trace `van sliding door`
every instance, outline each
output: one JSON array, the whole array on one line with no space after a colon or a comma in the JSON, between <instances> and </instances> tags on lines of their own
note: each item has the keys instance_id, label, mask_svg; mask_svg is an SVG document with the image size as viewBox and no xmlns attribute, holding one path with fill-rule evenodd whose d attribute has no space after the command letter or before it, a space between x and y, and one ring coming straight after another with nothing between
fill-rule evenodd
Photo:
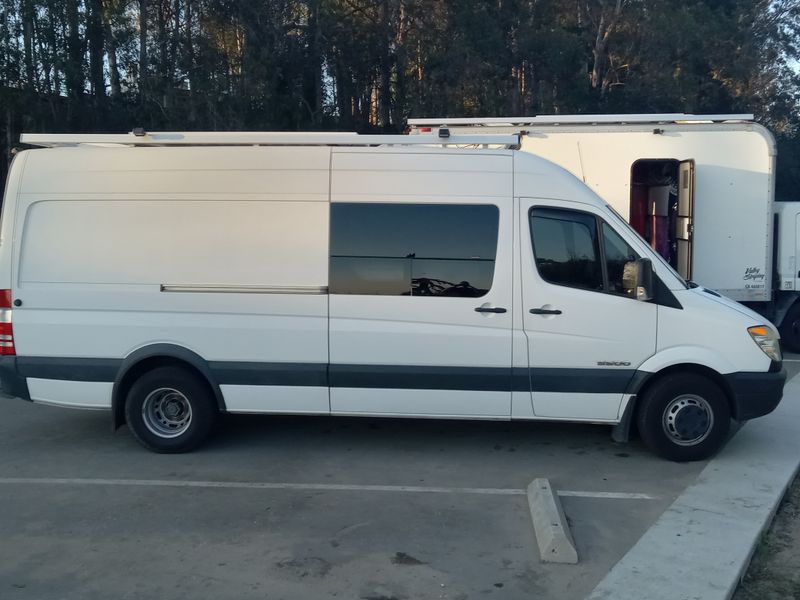
<instances>
[{"instance_id":1,"label":"van sliding door","mask_svg":"<svg viewBox=\"0 0 800 600\"><path fill-rule=\"evenodd\" d=\"M692 276L693 236L694 181L695 173L695 165L692 159L679 163L678 200L678 207L675 225L675 235L677 250L677 270L681 276L690 280Z\"/></svg>"},{"instance_id":2,"label":"van sliding door","mask_svg":"<svg viewBox=\"0 0 800 600\"><path fill-rule=\"evenodd\" d=\"M330 397L331 413L510 418L512 390L512 164L510 155L458 155L450 153L381 153L338 149L334 151L331 193L329 299Z\"/></svg>"}]
</instances>

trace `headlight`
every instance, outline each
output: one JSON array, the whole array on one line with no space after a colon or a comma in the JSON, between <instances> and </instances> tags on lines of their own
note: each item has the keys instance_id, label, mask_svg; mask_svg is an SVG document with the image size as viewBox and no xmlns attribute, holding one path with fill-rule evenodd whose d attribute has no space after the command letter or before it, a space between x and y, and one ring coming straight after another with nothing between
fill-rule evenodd
<instances>
[{"instance_id":1,"label":"headlight","mask_svg":"<svg viewBox=\"0 0 800 600\"><path fill-rule=\"evenodd\" d=\"M759 326L749 327L748 331L754 341L769 358L777 362L782 362L782 357L779 342L779 337L771 328L761 325Z\"/></svg>"}]
</instances>

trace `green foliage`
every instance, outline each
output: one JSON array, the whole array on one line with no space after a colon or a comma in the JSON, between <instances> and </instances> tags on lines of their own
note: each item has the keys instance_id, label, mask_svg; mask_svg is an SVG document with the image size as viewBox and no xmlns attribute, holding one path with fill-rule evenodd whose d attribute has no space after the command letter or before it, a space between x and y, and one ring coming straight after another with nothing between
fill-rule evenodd
<instances>
[{"instance_id":1,"label":"green foliage","mask_svg":"<svg viewBox=\"0 0 800 600\"><path fill-rule=\"evenodd\" d=\"M483 116L593 112L752 112L777 134L781 145L779 189L796 190L800 181L798 110L800 95L800 2L785 0L481 0L0 0L0 134L6 154L23 131L126 131L137 125L150 129L274 130L335 129L366 131L403 131L408 116Z\"/></svg>"}]
</instances>

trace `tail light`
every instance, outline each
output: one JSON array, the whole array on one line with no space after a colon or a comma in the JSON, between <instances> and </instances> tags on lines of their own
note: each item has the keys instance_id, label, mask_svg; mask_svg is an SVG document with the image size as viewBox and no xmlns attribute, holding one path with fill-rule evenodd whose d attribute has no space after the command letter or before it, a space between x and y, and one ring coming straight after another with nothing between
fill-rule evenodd
<instances>
[{"instance_id":1,"label":"tail light","mask_svg":"<svg viewBox=\"0 0 800 600\"><path fill-rule=\"evenodd\" d=\"M16 355L13 335L12 314L12 299L11 290L0 290L0 355Z\"/></svg>"}]
</instances>

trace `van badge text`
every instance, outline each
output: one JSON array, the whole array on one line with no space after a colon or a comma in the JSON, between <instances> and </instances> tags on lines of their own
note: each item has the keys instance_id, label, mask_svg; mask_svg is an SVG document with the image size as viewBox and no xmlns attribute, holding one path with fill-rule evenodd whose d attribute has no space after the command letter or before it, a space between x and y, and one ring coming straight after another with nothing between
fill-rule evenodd
<instances>
[{"instance_id":1,"label":"van badge text","mask_svg":"<svg viewBox=\"0 0 800 600\"><path fill-rule=\"evenodd\" d=\"M631 363L628 361L598 361L597 364L599 366L630 366Z\"/></svg>"}]
</instances>

